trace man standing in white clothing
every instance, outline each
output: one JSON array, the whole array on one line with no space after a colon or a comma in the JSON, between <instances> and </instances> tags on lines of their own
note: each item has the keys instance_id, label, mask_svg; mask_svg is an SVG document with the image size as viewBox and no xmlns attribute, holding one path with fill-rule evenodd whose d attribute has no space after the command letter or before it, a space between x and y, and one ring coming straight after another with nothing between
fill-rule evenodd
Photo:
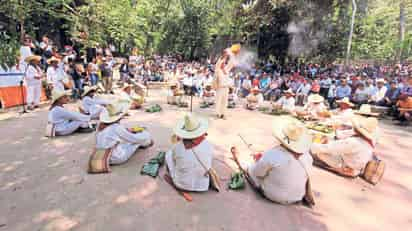
<instances>
[{"instance_id":1,"label":"man standing in white clothing","mask_svg":"<svg viewBox=\"0 0 412 231\"><path fill-rule=\"evenodd\" d=\"M28 64L25 76L26 80L27 90L27 100L28 110L32 110L35 108L37 108L40 102L41 92L41 80L43 77L43 73L39 65L40 63L41 57L39 56L30 56L25 59L25 60Z\"/></svg>"},{"instance_id":2,"label":"man standing in white clothing","mask_svg":"<svg viewBox=\"0 0 412 231\"><path fill-rule=\"evenodd\" d=\"M215 67L216 77L214 86L216 89L216 109L217 117L223 119L225 118L228 104L229 88L233 82L229 76L229 72L233 69L234 65L233 56L240 51L240 45L234 45L229 49L224 50L222 55L217 62Z\"/></svg>"}]
</instances>

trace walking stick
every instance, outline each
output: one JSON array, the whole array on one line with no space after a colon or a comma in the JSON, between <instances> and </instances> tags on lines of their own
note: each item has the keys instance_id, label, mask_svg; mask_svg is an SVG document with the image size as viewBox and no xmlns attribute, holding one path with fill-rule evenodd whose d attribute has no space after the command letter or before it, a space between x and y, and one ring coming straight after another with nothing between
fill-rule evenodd
<instances>
[{"instance_id":1,"label":"walking stick","mask_svg":"<svg viewBox=\"0 0 412 231\"><path fill-rule=\"evenodd\" d=\"M28 113L26 110L25 103L25 98L24 93L23 82L24 84L23 78L20 82L21 95L22 99L22 104L23 112L22 110L21 114Z\"/></svg>"}]
</instances>

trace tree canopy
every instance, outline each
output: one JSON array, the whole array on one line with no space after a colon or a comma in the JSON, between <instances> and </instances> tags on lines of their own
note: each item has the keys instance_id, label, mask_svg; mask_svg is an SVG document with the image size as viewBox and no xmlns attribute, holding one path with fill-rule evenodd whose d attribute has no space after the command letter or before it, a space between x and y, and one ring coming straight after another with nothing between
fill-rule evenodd
<instances>
[{"instance_id":1,"label":"tree canopy","mask_svg":"<svg viewBox=\"0 0 412 231\"><path fill-rule=\"evenodd\" d=\"M186 59L196 59L205 58L216 53L222 48L239 41L257 52L260 58L283 62L295 59L308 61L331 62L344 59L347 44L352 10L351 0L298 0L294 1L276 0L40 0L36 1L26 0L8 0L0 5L0 28L2 32L1 53L5 54L16 47L15 41L19 41L23 33L27 33L38 39L43 35L48 35L60 46L73 42L84 48L100 44L114 44L121 54L126 54L134 47L138 47L140 51L146 54L159 53L163 54L172 53L179 54ZM384 62L411 59L412 55L412 2L404 0L385 1L381 0L356 0L359 9L355 18L351 58L357 60L376 60Z\"/></svg>"}]
</instances>

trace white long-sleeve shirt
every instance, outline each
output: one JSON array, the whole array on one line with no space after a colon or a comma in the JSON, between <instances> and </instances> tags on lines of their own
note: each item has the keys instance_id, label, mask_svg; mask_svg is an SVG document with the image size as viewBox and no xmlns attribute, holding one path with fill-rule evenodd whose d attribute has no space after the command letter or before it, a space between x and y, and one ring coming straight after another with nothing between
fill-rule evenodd
<instances>
[{"instance_id":1,"label":"white long-sleeve shirt","mask_svg":"<svg viewBox=\"0 0 412 231\"><path fill-rule=\"evenodd\" d=\"M321 154L330 155L331 158L342 159L343 163L354 170L355 175L359 175L366 165L373 157L373 148L367 141L360 137L350 137L345 139L340 140L332 141L326 144L318 144L314 143L311 148L311 153L316 156L316 155ZM344 166L338 165L332 167L337 168L341 168ZM339 161L336 163L340 163Z\"/></svg>"},{"instance_id":2,"label":"white long-sleeve shirt","mask_svg":"<svg viewBox=\"0 0 412 231\"><path fill-rule=\"evenodd\" d=\"M379 90L379 88L377 88L375 93L376 94L372 95L371 99L376 102L383 100L387 91L387 87L386 86L382 86Z\"/></svg>"},{"instance_id":3,"label":"white long-sleeve shirt","mask_svg":"<svg viewBox=\"0 0 412 231\"><path fill-rule=\"evenodd\" d=\"M55 127L56 132L62 135L66 135L71 133L73 132L80 127L84 127L89 123L91 118L90 116L68 110L63 107L59 106L55 106L50 112L49 110L48 118L48 122L54 125Z\"/></svg>"},{"instance_id":4,"label":"white long-sleeve shirt","mask_svg":"<svg viewBox=\"0 0 412 231\"><path fill-rule=\"evenodd\" d=\"M281 109L289 112L293 112L295 109L295 98L293 97L287 98L284 96L283 96L275 103L280 106L281 106Z\"/></svg>"},{"instance_id":5,"label":"white long-sleeve shirt","mask_svg":"<svg viewBox=\"0 0 412 231\"><path fill-rule=\"evenodd\" d=\"M298 160L287 150L280 146L276 147L276 148L266 151L260 160L253 164L249 168L249 172L262 189L266 197L271 200L283 204L290 204L302 200L305 194L306 190L305 186L308 179L306 171L310 172L311 171L313 159L308 153L301 155Z\"/></svg>"},{"instance_id":6,"label":"white long-sleeve shirt","mask_svg":"<svg viewBox=\"0 0 412 231\"><path fill-rule=\"evenodd\" d=\"M205 168L201 165L193 153L192 149L186 149L182 141L176 144L166 155L166 159L171 176L175 185L179 188L190 191L207 191L209 187L209 177L206 173L205 169L210 169L212 165L213 154L214 152L213 148L208 141L204 140L200 144L193 148L194 151L198 157L205 167Z\"/></svg>"},{"instance_id":7,"label":"white long-sleeve shirt","mask_svg":"<svg viewBox=\"0 0 412 231\"><path fill-rule=\"evenodd\" d=\"M92 98L89 96L85 96L82 100L82 106L85 111L86 112L90 114L92 118L98 118L98 117L101 111L102 113L103 107L104 106L110 104L110 102L106 100L95 98L97 97Z\"/></svg>"},{"instance_id":8,"label":"white long-sleeve shirt","mask_svg":"<svg viewBox=\"0 0 412 231\"><path fill-rule=\"evenodd\" d=\"M28 65L25 77L26 79L26 84L29 85L33 86L34 85L41 85L41 79L36 79L36 77L42 77L43 74L41 69L32 65Z\"/></svg>"},{"instance_id":9,"label":"white long-sleeve shirt","mask_svg":"<svg viewBox=\"0 0 412 231\"><path fill-rule=\"evenodd\" d=\"M59 69L57 69L51 66L50 65L47 69L47 83L53 85L54 90L63 91L65 90L64 87L63 81L64 77Z\"/></svg>"}]
</instances>

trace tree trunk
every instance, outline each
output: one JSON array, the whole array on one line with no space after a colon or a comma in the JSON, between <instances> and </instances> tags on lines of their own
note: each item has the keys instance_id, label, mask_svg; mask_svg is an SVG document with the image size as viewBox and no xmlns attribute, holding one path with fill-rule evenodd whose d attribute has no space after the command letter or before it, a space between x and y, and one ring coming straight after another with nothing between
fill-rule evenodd
<instances>
[{"instance_id":1,"label":"tree trunk","mask_svg":"<svg viewBox=\"0 0 412 231\"><path fill-rule=\"evenodd\" d=\"M353 34L354 27L356 14L357 8L356 0L352 0L352 14L350 30L347 47L346 58L345 62L345 66L348 67L350 63L350 57Z\"/></svg>"},{"instance_id":2,"label":"tree trunk","mask_svg":"<svg viewBox=\"0 0 412 231\"><path fill-rule=\"evenodd\" d=\"M400 8L399 27L399 42L398 40L399 46L398 51L396 57L396 61L397 63L401 63L402 61L403 45L405 38L406 17L405 12L405 0L401 0L400 3Z\"/></svg>"}]
</instances>

